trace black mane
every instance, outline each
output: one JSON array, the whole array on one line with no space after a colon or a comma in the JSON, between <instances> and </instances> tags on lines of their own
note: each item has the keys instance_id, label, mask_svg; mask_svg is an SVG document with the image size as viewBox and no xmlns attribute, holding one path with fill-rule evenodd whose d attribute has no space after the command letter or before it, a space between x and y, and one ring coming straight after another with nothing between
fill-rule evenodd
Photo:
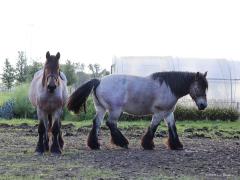
<instances>
[{"instance_id":1,"label":"black mane","mask_svg":"<svg viewBox=\"0 0 240 180\"><path fill-rule=\"evenodd\" d=\"M196 77L197 73L189 72L184 72L172 71L168 72L161 72L153 73L150 77L154 80L158 80L162 85L163 81L170 87L171 91L175 94L177 98L179 98L188 94L189 92L190 85L196 80ZM199 73L199 80L198 80L203 88L207 88L208 86L208 84L206 78L202 75L204 74Z\"/></svg>"}]
</instances>

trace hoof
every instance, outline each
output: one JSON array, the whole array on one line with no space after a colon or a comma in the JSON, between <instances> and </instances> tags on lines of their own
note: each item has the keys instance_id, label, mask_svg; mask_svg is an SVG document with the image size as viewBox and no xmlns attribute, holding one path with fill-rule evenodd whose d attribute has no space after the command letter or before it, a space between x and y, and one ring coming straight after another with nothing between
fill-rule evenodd
<instances>
[{"instance_id":1,"label":"hoof","mask_svg":"<svg viewBox=\"0 0 240 180\"><path fill-rule=\"evenodd\" d=\"M61 147L58 147L52 146L50 152L51 150L52 155L53 154L59 155L63 153L62 152L60 148Z\"/></svg>"},{"instance_id":2,"label":"hoof","mask_svg":"<svg viewBox=\"0 0 240 180\"><path fill-rule=\"evenodd\" d=\"M99 150L100 148L100 144L98 143L93 143L95 144L91 143L88 143L87 145L90 149L95 150Z\"/></svg>"},{"instance_id":3,"label":"hoof","mask_svg":"<svg viewBox=\"0 0 240 180\"><path fill-rule=\"evenodd\" d=\"M111 143L116 145L117 146L123 147L124 148L128 148L129 141L128 143L128 141L123 135L120 131L120 130L116 128L117 129L111 130Z\"/></svg>"},{"instance_id":4,"label":"hoof","mask_svg":"<svg viewBox=\"0 0 240 180\"><path fill-rule=\"evenodd\" d=\"M111 143L117 145L115 146L120 146L120 147L128 149L128 145L129 143L127 139L122 135L123 136L112 136L111 141Z\"/></svg>"},{"instance_id":5,"label":"hoof","mask_svg":"<svg viewBox=\"0 0 240 180\"><path fill-rule=\"evenodd\" d=\"M141 144L142 146L145 150L152 150L156 147L155 146L153 141L148 142L144 141L143 140Z\"/></svg>"},{"instance_id":6,"label":"hoof","mask_svg":"<svg viewBox=\"0 0 240 180\"><path fill-rule=\"evenodd\" d=\"M44 152L49 152L49 145L47 141L44 145Z\"/></svg>"},{"instance_id":7,"label":"hoof","mask_svg":"<svg viewBox=\"0 0 240 180\"><path fill-rule=\"evenodd\" d=\"M111 132L111 143L124 148L128 148L129 141L128 143L128 141L117 127L117 125L109 122L107 120L106 124L109 128Z\"/></svg>"},{"instance_id":8,"label":"hoof","mask_svg":"<svg viewBox=\"0 0 240 180\"><path fill-rule=\"evenodd\" d=\"M183 146L181 142L178 140L174 142L169 140L168 138L166 142L165 141L165 145L166 145L168 149L173 150L183 150Z\"/></svg>"},{"instance_id":9,"label":"hoof","mask_svg":"<svg viewBox=\"0 0 240 180\"><path fill-rule=\"evenodd\" d=\"M142 138L141 143L142 147L146 150L153 150L155 146L154 144L153 137L153 136L148 133L146 133Z\"/></svg>"},{"instance_id":10,"label":"hoof","mask_svg":"<svg viewBox=\"0 0 240 180\"><path fill-rule=\"evenodd\" d=\"M98 142L98 138L96 132L93 130L91 130L91 132L89 134L87 142L87 146L91 149L93 150L97 150L100 149L100 143Z\"/></svg>"},{"instance_id":11,"label":"hoof","mask_svg":"<svg viewBox=\"0 0 240 180\"><path fill-rule=\"evenodd\" d=\"M44 146L39 144L37 144L37 146L35 150L35 153L38 154L43 154L44 152Z\"/></svg>"}]
</instances>

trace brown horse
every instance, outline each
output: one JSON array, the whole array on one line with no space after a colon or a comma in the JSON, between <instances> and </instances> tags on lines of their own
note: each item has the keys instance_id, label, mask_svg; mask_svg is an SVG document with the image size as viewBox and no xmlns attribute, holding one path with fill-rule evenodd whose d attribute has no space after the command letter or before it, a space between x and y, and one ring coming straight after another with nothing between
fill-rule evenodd
<instances>
[{"instance_id":1,"label":"brown horse","mask_svg":"<svg viewBox=\"0 0 240 180\"><path fill-rule=\"evenodd\" d=\"M46 61L43 69L36 72L31 83L29 94L29 99L33 106L37 107L37 114L39 122L38 131L39 135L39 139L37 144L36 151L39 155L49 150L49 139L48 132L51 131L53 136L52 141L52 145L50 149L51 153L61 154L63 147L64 142L62 136L61 129L61 123L60 118L62 114L63 108L67 99L67 80L65 75L60 71L59 66L60 53L58 52L56 56L52 55L48 52L46 54Z\"/></svg>"}]
</instances>

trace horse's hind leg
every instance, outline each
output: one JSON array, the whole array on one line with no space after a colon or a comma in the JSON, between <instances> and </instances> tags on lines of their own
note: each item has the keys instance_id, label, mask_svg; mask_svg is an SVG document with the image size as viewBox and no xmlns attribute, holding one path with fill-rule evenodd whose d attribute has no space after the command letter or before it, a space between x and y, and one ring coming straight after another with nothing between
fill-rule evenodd
<instances>
[{"instance_id":1,"label":"horse's hind leg","mask_svg":"<svg viewBox=\"0 0 240 180\"><path fill-rule=\"evenodd\" d=\"M64 145L64 141L62 136L61 125L61 121L59 121L60 126L60 130L58 138L59 142L59 145L62 151ZM52 121L52 115L49 114L48 117L48 125L49 123L48 129L48 133L51 133L52 131L52 124L53 126ZM49 141L49 135L48 137L48 143Z\"/></svg>"},{"instance_id":2,"label":"horse's hind leg","mask_svg":"<svg viewBox=\"0 0 240 180\"><path fill-rule=\"evenodd\" d=\"M60 127L60 128L59 132L60 130L58 138L59 142L59 147L60 145L61 150L63 150L64 142L61 129L61 121L59 121Z\"/></svg>"},{"instance_id":3,"label":"horse's hind leg","mask_svg":"<svg viewBox=\"0 0 240 180\"><path fill-rule=\"evenodd\" d=\"M160 114L154 114L152 118L151 124L148 129L147 131L142 138L141 144L143 148L147 150L151 150L155 147L153 139L158 126L160 124L161 118L162 118Z\"/></svg>"},{"instance_id":4,"label":"horse's hind leg","mask_svg":"<svg viewBox=\"0 0 240 180\"><path fill-rule=\"evenodd\" d=\"M171 113L165 120L168 126L168 129L169 135L167 143L166 143L169 148L173 150L182 150L183 148L183 146L179 139L177 132L176 125L175 127L175 122L173 113Z\"/></svg>"},{"instance_id":5,"label":"horse's hind leg","mask_svg":"<svg viewBox=\"0 0 240 180\"><path fill-rule=\"evenodd\" d=\"M98 141L98 135L102 120L103 120L105 113L105 109L104 109L101 107L97 107L96 110L97 111L95 116L93 120L93 123L92 128L89 134L87 142L88 147L90 147L92 149L99 149L100 147L100 143Z\"/></svg>"},{"instance_id":6,"label":"horse's hind leg","mask_svg":"<svg viewBox=\"0 0 240 180\"><path fill-rule=\"evenodd\" d=\"M113 143L118 146L126 148L128 148L129 141L128 143L128 141L123 135L117 127L117 121L120 116L122 112L123 111L117 110L109 112L109 118L107 122L106 123L106 124L109 128L111 132L111 139L112 143Z\"/></svg>"}]
</instances>

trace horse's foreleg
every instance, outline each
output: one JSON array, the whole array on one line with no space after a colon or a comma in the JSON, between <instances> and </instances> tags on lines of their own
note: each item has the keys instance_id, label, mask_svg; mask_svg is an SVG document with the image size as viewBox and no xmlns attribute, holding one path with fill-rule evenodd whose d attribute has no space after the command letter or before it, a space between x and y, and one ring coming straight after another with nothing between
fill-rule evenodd
<instances>
[{"instance_id":1,"label":"horse's foreleg","mask_svg":"<svg viewBox=\"0 0 240 180\"><path fill-rule=\"evenodd\" d=\"M52 133L53 135L52 140L53 142L51 148L51 153L60 154L61 154L61 151L59 143L60 126L60 125L58 120L55 120L52 128Z\"/></svg>"},{"instance_id":2,"label":"horse's foreleg","mask_svg":"<svg viewBox=\"0 0 240 180\"><path fill-rule=\"evenodd\" d=\"M44 153L44 140L45 128L44 123L41 119L38 126L38 131L39 137L35 152L40 153L40 154Z\"/></svg>"},{"instance_id":3,"label":"horse's foreleg","mask_svg":"<svg viewBox=\"0 0 240 180\"><path fill-rule=\"evenodd\" d=\"M175 127L175 122L173 113L172 113L164 120L166 120L168 127L168 131L169 135L166 145L167 143L168 148L174 150L182 150L183 148L183 146L179 139L177 132L176 125Z\"/></svg>"},{"instance_id":4,"label":"horse's foreleg","mask_svg":"<svg viewBox=\"0 0 240 180\"><path fill-rule=\"evenodd\" d=\"M53 140L52 144L51 149L50 148L51 153L57 154L61 154L62 153L59 142L60 128L60 119L55 119L52 129L52 135L53 133L52 142Z\"/></svg>"},{"instance_id":5,"label":"horse's foreleg","mask_svg":"<svg viewBox=\"0 0 240 180\"><path fill-rule=\"evenodd\" d=\"M117 127L117 121L121 114L121 111L117 111L119 112L110 112L109 114L109 118L107 122L106 123L106 124L109 128L111 132L111 139L112 143L116 145L121 147L128 148L129 141L128 143L128 141L123 135Z\"/></svg>"},{"instance_id":6,"label":"horse's foreleg","mask_svg":"<svg viewBox=\"0 0 240 180\"><path fill-rule=\"evenodd\" d=\"M48 114L48 122L46 122L46 126L44 127L48 127L46 129L46 142L47 140L46 146L46 150L49 151L49 140L51 136L52 126L52 114Z\"/></svg>"},{"instance_id":7,"label":"horse's foreleg","mask_svg":"<svg viewBox=\"0 0 240 180\"><path fill-rule=\"evenodd\" d=\"M38 107L37 112L37 113L39 121L38 131L39 135L39 139L37 144L36 151L38 153L43 153L49 149L48 142L48 138L47 134L48 130L48 123L46 114L41 110Z\"/></svg>"},{"instance_id":8,"label":"horse's foreleg","mask_svg":"<svg viewBox=\"0 0 240 180\"><path fill-rule=\"evenodd\" d=\"M154 114L152 118L151 124L148 129L147 131L142 138L141 144L143 148L147 150L151 150L155 147L153 139L158 126L160 124L161 118L160 114Z\"/></svg>"},{"instance_id":9,"label":"horse's foreleg","mask_svg":"<svg viewBox=\"0 0 240 180\"><path fill-rule=\"evenodd\" d=\"M94 116L92 128L89 134L87 142L88 147L90 147L92 149L100 149L100 143L98 141L98 135L102 120L103 120L105 114L105 110L101 108L103 110L98 110L95 117Z\"/></svg>"},{"instance_id":10,"label":"horse's foreleg","mask_svg":"<svg viewBox=\"0 0 240 180\"><path fill-rule=\"evenodd\" d=\"M49 151L49 141L48 132L49 126L48 119L44 119L44 125L45 129L43 142L44 146L44 151Z\"/></svg>"}]
</instances>

